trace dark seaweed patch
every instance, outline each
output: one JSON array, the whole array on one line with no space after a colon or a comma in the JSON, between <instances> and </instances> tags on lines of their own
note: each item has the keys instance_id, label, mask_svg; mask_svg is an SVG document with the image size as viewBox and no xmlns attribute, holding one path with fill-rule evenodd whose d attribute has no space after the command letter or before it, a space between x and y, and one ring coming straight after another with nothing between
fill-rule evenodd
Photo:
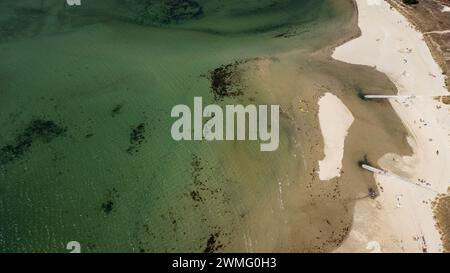
<instances>
[{"instance_id":1,"label":"dark seaweed patch","mask_svg":"<svg viewBox=\"0 0 450 273\"><path fill-rule=\"evenodd\" d=\"M104 203L103 203L101 207L103 211L107 214L111 213L111 212L113 209L114 202L111 200L109 200Z\"/></svg>"},{"instance_id":2,"label":"dark seaweed patch","mask_svg":"<svg viewBox=\"0 0 450 273\"><path fill-rule=\"evenodd\" d=\"M196 156L198 155L193 154L192 157L191 165L192 169L192 173L191 173L194 185L196 186L200 186L204 187L205 186L203 181L201 180L200 176L202 171L204 167L202 166L200 157Z\"/></svg>"},{"instance_id":3,"label":"dark seaweed patch","mask_svg":"<svg viewBox=\"0 0 450 273\"><path fill-rule=\"evenodd\" d=\"M223 203L230 201L221 187L217 187L214 182L210 181L211 175L209 174L212 168L208 167L208 163L195 154L192 155L191 166L192 169L191 174L192 182L191 189L189 193L190 198L196 202L193 207L199 208L205 204L210 201L217 201Z\"/></svg>"},{"instance_id":4,"label":"dark seaweed patch","mask_svg":"<svg viewBox=\"0 0 450 273\"><path fill-rule=\"evenodd\" d=\"M208 78L211 83L211 89L216 100L221 100L226 97L235 97L243 94L242 90L243 88L241 85L241 74L238 66L246 61L236 61L236 62L229 64L221 66L209 72Z\"/></svg>"},{"instance_id":5,"label":"dark seaweed patch","mask_svg":"<svg viewBox=\"0 0 450 273\"><path fill-rule=\"evenodd\" d=\"M335 231L332 231L331 234L330 238L327 239L325 243L332 246L336 247L340 246L345 239L349 233L350 229L350 225L348 224L343 223L343 221L341 221L341 225L343 225L341 228Z\"/></svg>"},{"instance_id":6,"label":"dark seaweed patch","mask_svg":"<svg viewBox=\"0 0 450 273\"><path fill-rule=\"evenodd\" d=\"M130 7L134 14L133 20L139 24L148 25L162 25L174 23L179 23L183 21L194 19L200 17L203 13L203 8L196 0L167 0L163 1L159 0L126 0L128 6Z\"/></svg>"},{"instance_id":7,"label":"dark seaweed patch","mask_svg":"<svg viewBox=\"0 0 450 273\"><path fill-rule=\"evenodd\" d=\"M194 189L189 194L191 198L194 202L203 203L205 201L203 197L201 192L205 193L207 189L205 182L208 182L203 178L202 177L202 171L204 168L202 165L201 158L194 154L192 156L191 164L192 170L191 175ZM199 204L196 204L195 207L199 207Z\"/></svg>"},{"instance_id":8,"label":"dark seaweed patch","mask_svg":"<svg viewBox=\"0 0 450 273\"><path fill-rule=\"evenodd\" d=\"M214 170L210 162L195 154L192 154L191 163L191 176L192 180L191 184L190 191L186 193L187 197L191 200L193 207L200 213L209 211L212 207L216 208L219 207L220 213L224 218L234 213L228 208L232 207L231 200L222 188L223 183L213 183L218 178L213 174ZM203 225L209 228L209 231L206 238L205 237L201 238L199 249L206 253L212 253L225 248L230 242L230 233L223 227L214 224L207 218L205 217L201 219ZM223 181L229 182L228 178Z\"/></svg>"},{"instance_id":9,"label":"dark seaweed patch","mask_svg":"<svg viewBox=\"0 0 450 273\"><path fill-rule=\"evenodd\" d=\"M111 116L114 117L119 114L120 114L123 107L123 104L117 104L111 111Z\"/></svg>"},{"instance_id":10,"label":"dark seaweed patch","mask_svg":"<svg viewBox=\"0 0 450 273\"><path fill-rule=\"evenodd\" d=\"M16 137L15 142L16 143L3 146L0 150L0 165L10 163L17 159L19 159L28 151L31 146L36 140L40 140L45 143L49 143L50 141L66 132L66 128L58 125L53 121L49 120L44 120L38 119L30 122L30 123L21 134Z\"/></svg>"},{"instance_id":11,"label":"dark seaweed patch","mask_svg":"<svg viewBox=\"0 0 450 273\"><path fill-rule=\"evenodd\" d=\"M116 199L120 197L116 188L114 188L108 192L107 199L103 204L102 202L101 208L105 214L109 214L113 211L115 203L116 203Z\"/></svg>"},{"instance_id":12,"label":"dark seaweed patch","mask_svg":"<svg viewBox=\"0 0 450 273\"><path fill-rule=\"evenodd\" d=\"M220 233L221 232L211 233L207 241L206 246L203 252L206 253L214 253L224 247L222 246L224 245L220 244L219 239L218 241Z\"/></svg>"},{"instance_id":13,"label":"dark seaweed patch","mask_svg":"<svg viewBox=\"0 0 450 273\"><path fill-rule=\"evenodd\" d=\"M145 125L144 123L140 123L139 125L132 129L132 130L130 134L130 145L126 151L130 154L132 154L139 151L139 147L145 140Z\"/></svg>"},{"instance_id":14,"label":"dark seaweed patch","mask_svg":"<svg viewBox=\"0 0 450 273\"><path fill-rule=\"evenodd\" d=\"M201 202L203 201L201 196L200 195L199 191L191 191L191 193L190 194L192 199L197 202Z\"/></svg>"}]
</instances>

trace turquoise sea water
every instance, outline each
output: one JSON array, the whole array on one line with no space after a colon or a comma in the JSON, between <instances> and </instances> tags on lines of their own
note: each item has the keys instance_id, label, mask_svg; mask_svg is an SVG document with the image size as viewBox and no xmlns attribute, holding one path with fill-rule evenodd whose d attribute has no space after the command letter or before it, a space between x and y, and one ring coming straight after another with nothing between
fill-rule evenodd
<instances>
[{"instance_id":1,"label":"turquoise sea water","mask_svg":"<svg viewBox=\"0 0 450 273\"><path fill-rule=\"evenodd\" d=\"M0 192L0 252L65 252L68 241L80 241L83 252L143 252L190 251L197 252L270 250L269 244L286 251L296 248L282 231L258 248L250 243L253 230L264 233L264 220L258 221L261 211L268 207L265 202L277 201L280 179L295 181L300 169L290 155L289 137L292 132L282 125L279 151L261 154L258 143L240 142L174 142L170 135L170 112L173 106L180 103L192 105L194 96L202 96L205 103L277 103L277 99L265 100L264 90L258 90L260 96L230 98L217 102L211 90L208 73L221 66L240 60L272 56L294 49L310 52L328 45L340 36L338 31L353 12L340 6L347 1L318 0L207 1L82 0L81 7L68 7L63 0L38 1L8 0L0 2ZM177 6L176 2L185 2L188 8Z\"/></svg>"}]
</instances>

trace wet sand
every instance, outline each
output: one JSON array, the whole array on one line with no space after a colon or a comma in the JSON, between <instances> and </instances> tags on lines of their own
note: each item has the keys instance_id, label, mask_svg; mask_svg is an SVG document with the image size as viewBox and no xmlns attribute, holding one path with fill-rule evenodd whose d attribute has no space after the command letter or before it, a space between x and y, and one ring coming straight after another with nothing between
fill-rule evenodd
<instances>
[{"instance_id":1,"label":"wet sand","mask_svg":"<svg viewBox=\"0 0 450 273\"><path fill-rule=\"evenodd\" d=\"M338 248L348 235L353 224L354 204L360 200L368 200L370 191L378 191L373 176L360 168L359 162L365 159L374 163L388 151L406 155L412 152L405 140L407 133L402 124L389 103L368 102L361 99L358 93L365 92L379 94L394 94L396 90L394 86L385 75L376 71L372 68L351 65L335 61L330 58L331 47L310 53L296 50L255 61L254 67L246 76L249 87L246 94L250 97L258 95L263 103L277 103L281 105L282 128L288 131L289 138L281 140L280 150L289 152L291 160L283 159L278 167L282 173L286 170L286 176L281 176L270 186L266 201L255 203L253 212L245 216L244 226L248 228L245 239L247 249L251 251L328 252ZM318 119L319 108L318 100L327 93L331 93L339 97L354 115L355 121L349 130L345 145L342 170L339 177L331 179L325 183L318 178L319 163L324 157L324 145ZM358 30L349 31L349 38ZM250 90L264 90L264 94L260 92Z\"/></svg>"}]
</instances>

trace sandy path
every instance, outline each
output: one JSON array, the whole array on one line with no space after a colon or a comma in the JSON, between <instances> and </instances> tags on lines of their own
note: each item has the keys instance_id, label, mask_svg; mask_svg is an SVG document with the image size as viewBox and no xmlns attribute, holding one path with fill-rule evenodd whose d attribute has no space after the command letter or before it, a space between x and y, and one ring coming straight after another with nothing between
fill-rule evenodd
<instances>
[{"instance_id":1,"label":"sandy path","mask_svg":"<svg viewBox=\"0 0 450 273\"><path fill-rule=\"evenodd\" d=\"M345 138L351 125L354 121L354 117L350 111L342 102L338 97L330 93L324 93L326 94L319 99L319 114L318 112L320 126L324 142L324 150L325 158L319 161L319 176L320 180L329 180L335 177L339 177L342 169L342 160L344 152L344 148Z\"/></svg>"},{"instance_id":2,"label":"sandy path","mask_svg":"<svg viewBox=\"0 0 450 273\"><path fill-rule=\"evenodd\" d=\"M374 250L388 252L398 251L413 252L442 252L440 237L435 227L430 202L440 192L445 192L450 185L450 143L449 139L450 125L449 107L433 99L430 95L448 95L444 83L444 77L441 70L433 59L421 33L417 32L403 16L384 1L372 0L356 0L359 11L359 26L362 32L362 36L345 44L337 49L333 55L335 59L355 64L369 65L386 74L396 84L399 95L425 95L417 98L390 100L393 107L411 134L408 140L415 152L411 157L404 157L388 154L379 160L379 166L403 177L378 175L375 176L382 194L376 201L366 200L357 202L355 209L354 226L347 239L338 251L361 251L374 252ZM416 186L412 183L420 183L423 187Z\"/></svg>"}]
</instances>

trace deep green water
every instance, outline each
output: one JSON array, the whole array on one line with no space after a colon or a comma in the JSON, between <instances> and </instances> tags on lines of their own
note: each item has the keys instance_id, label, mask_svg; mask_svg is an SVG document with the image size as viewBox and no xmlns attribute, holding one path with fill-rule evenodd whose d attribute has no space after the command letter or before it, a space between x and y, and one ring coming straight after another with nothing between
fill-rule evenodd
<instances>
[{"instance_id":1,"label":"deep green water","mask_svg":"<svg viewBox=\"0 0 450 273\"><path fill-rule=\"evenodd\" d=\"M83 252L118 251L252 251L246 241L250 235L246 217L261 208L261 202L277 198L280 177L296 180L296 163L289 155L289 130L282 127L280 149L272 153L259 153L259 143L213 142L174 142L170 136L172 106L181 103L192 105L194 96L202 96L206 104L215 102L207 75L208 71L241 59L268 57L296 48L311 52L328 45L339 37L339 27L344 24L350 12L340 10L338 0L217 0L189 1L191 14L171 14L164 5L141 0L84 0L81 7L68 7L63 0L3 0L0 4L0 161L0 252L66 252L67 241L80 241ZM277 103L276 99L264 102L264 90L260 90L261 96L252 98L253 103ZM247 103L249 98L244 96L226 101ZM289 251L288 241L283 243Z\"/></svg>"}]
</instances>

